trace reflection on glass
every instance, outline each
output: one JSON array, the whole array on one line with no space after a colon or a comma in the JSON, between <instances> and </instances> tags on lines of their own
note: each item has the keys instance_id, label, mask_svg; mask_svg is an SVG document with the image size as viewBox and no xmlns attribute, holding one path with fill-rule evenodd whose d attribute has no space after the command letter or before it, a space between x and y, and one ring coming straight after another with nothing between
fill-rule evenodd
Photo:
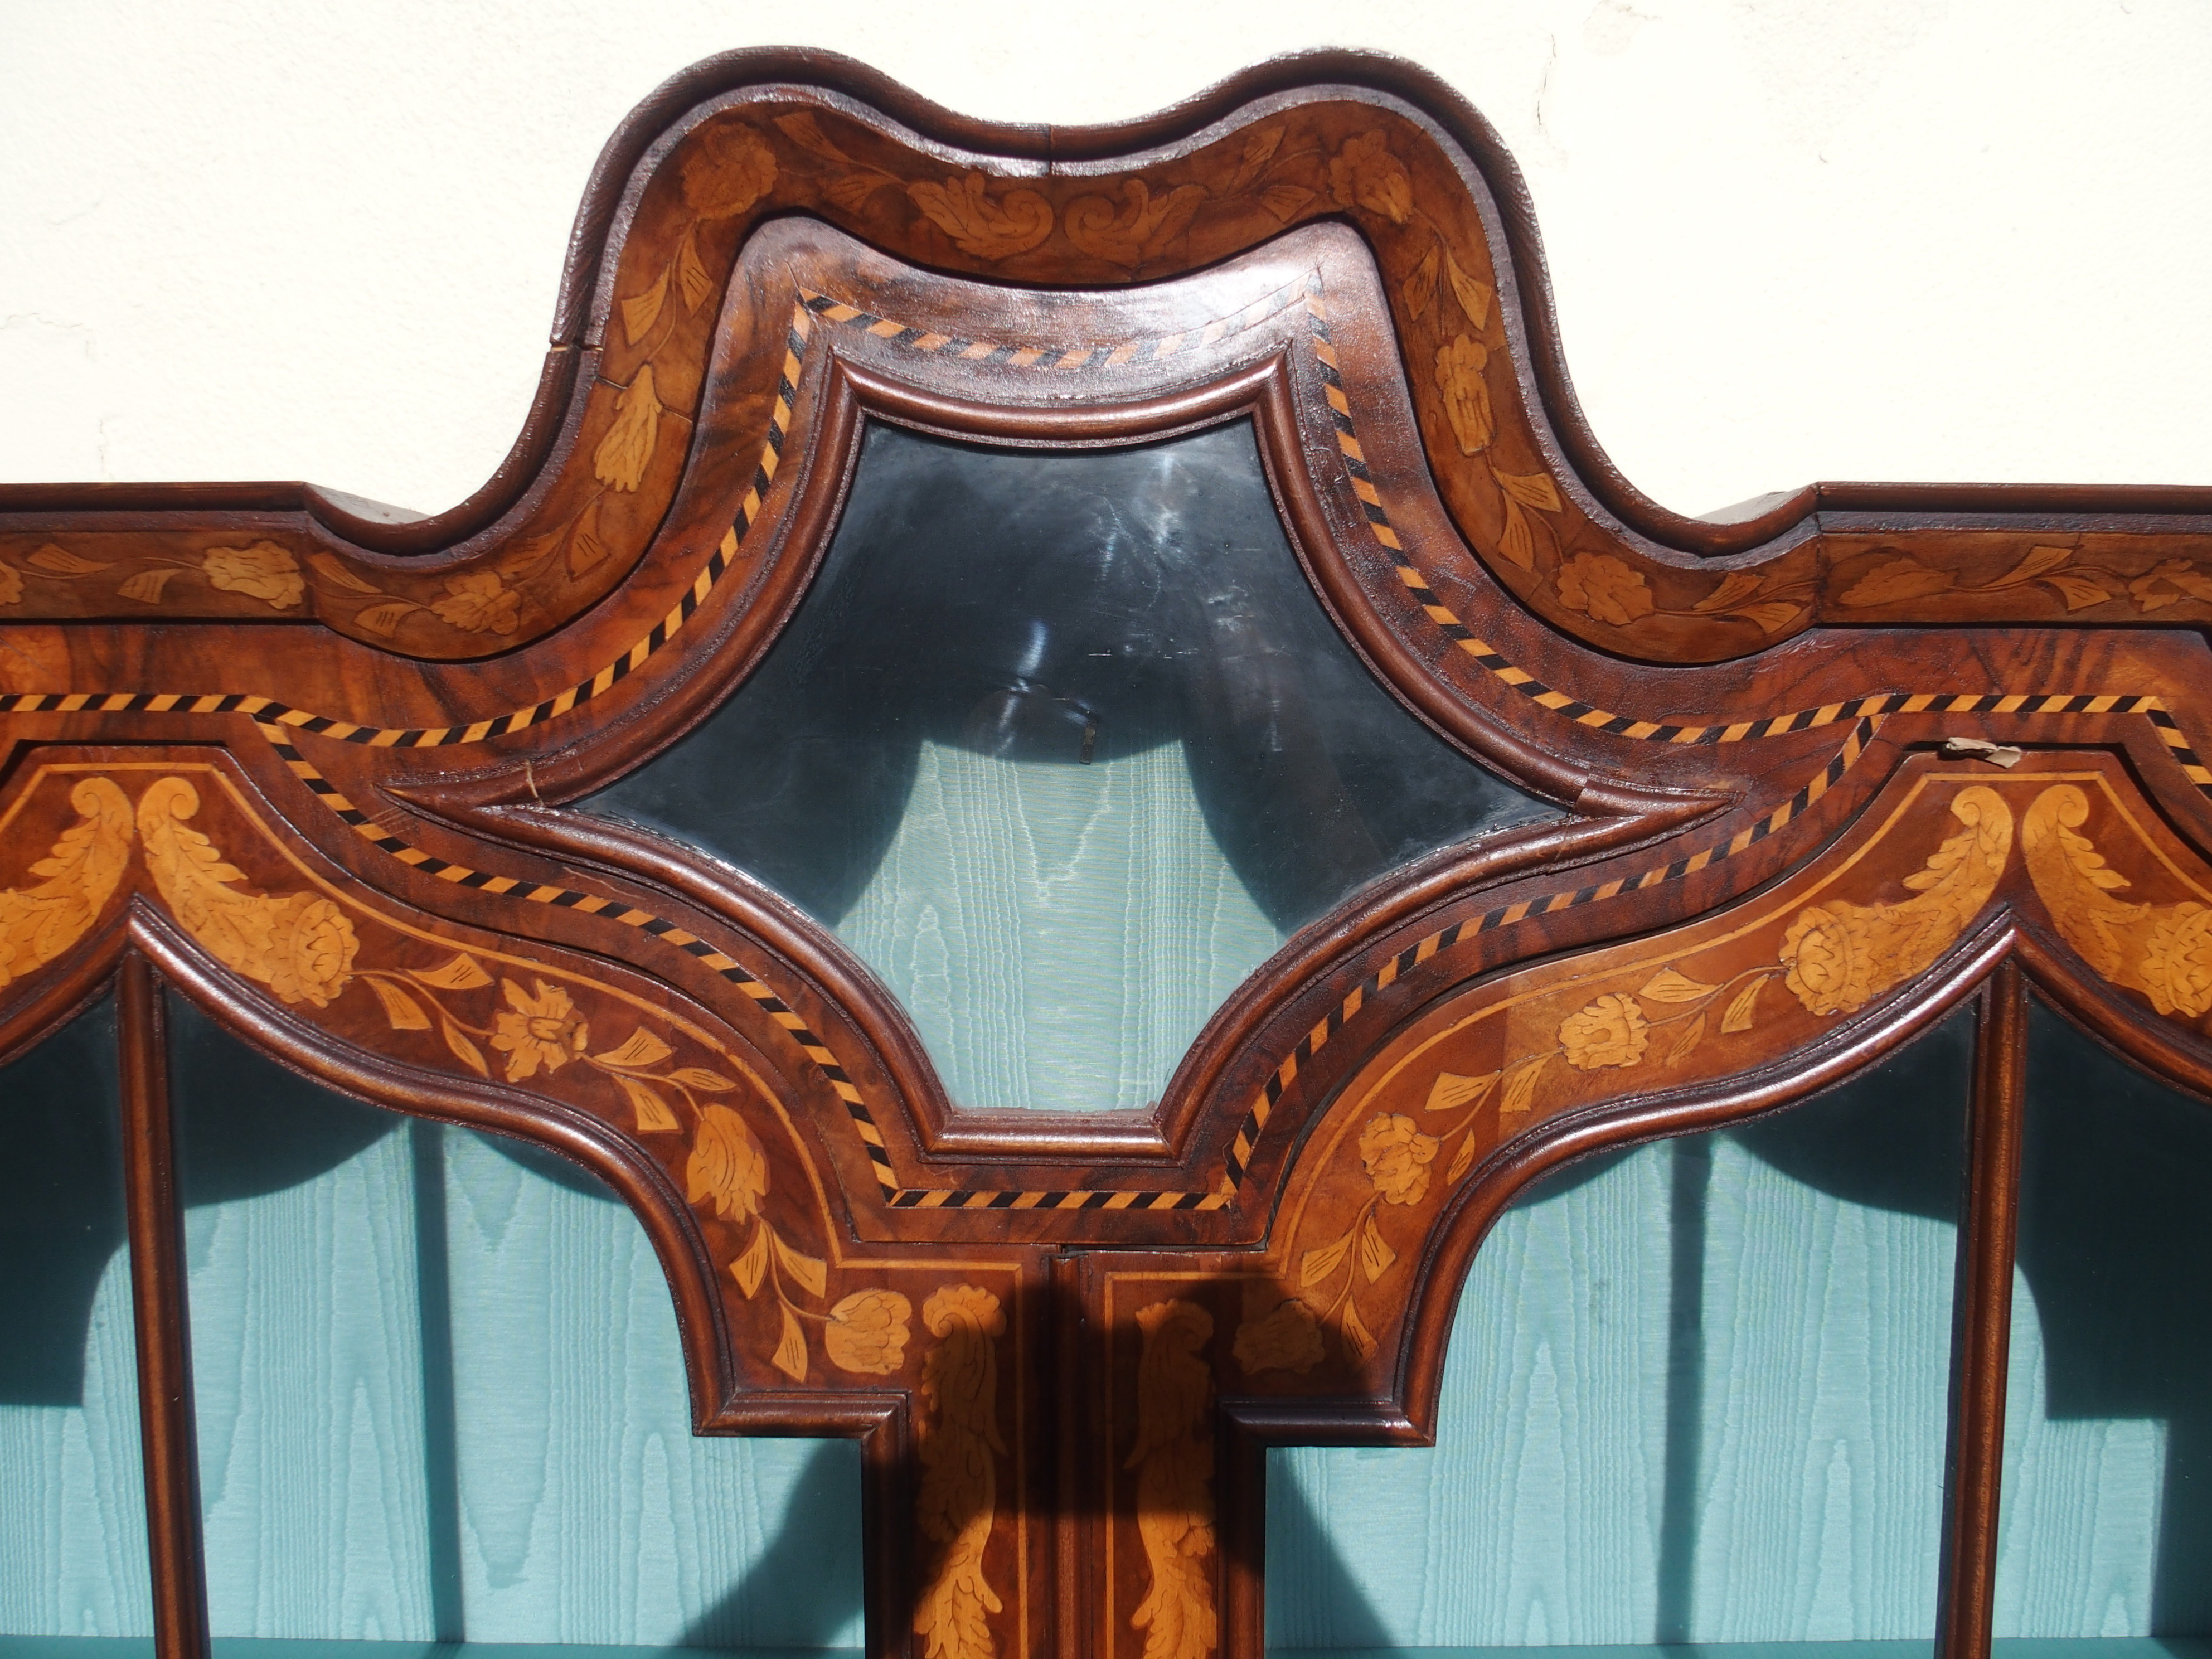
<instances>
[{"instance_id":1,"label":"reflection on glass","mask_svg":"<svg viewBox=\"0 0 2212 1659\"><path fill-rule=\"evenodd\" d=\"M1267 1583L1270 1647L1474 1646L1922 1639L1934 1636L1957 1219L1973 1030L1964 1012L1866 1076L1762 1122L1584 1161L1517 1201L1479 1252L1463 1294L1446 1369L1435 1450L1297 1450L1270 1454Z\"/></svg>"},{"instance_id":2,"label":"reflection on glass","mask_svg":"<svg viewBox=\"0 0 2212 1659\"><path fill-rule=\"evenodd\" d=\"M0 1634L29 1636L151 1637L151 1607L120 1137L116 1020L112 996L0 1072Z\"/></svg>"},{"instance_id":3,"label":"reflection on glass","mask_svg":"<svg viewBox=\"0 0 2212 1659\"><path fill-rule=\"evenodd\" d=\"M956 1101L972 1107L1139 1109L1152 1101L1215 1006L1291 932L1395 865L1481 830L1540 816L1541 805L1461 755L1409 715L1365 670L1323 612L1283 535L1247 422L1154 446L1099 453L994 451L872 427L828 559L784 635L738 692L691 736L589 803L674 834L758 876L832 927L903 1001Z\"/></svg>"},{"instance_id":4,"label":"reflection on glass","mask_svg":"<svg viewBox=\"0 0 2212 1659\"><path fill-rule=\"evenodd\" d=\"M2170 1089L2120 1060L2039 1003L2033 1005L2000 1518L1996 1633L2002 1637L2212 1636L2212 1235L2203 1221L2208 1182L2212 1182L2212 1107Z\"/></svg>"},{"instance_id":5,"label":"reflection on glass","mask_svg":"<svg viewBox=\"0 0 2212 1659\"><path fill-rule=\"evenodd\" d=\"M745 1647L859 1644L858 1450L851 1443L694 1438L670 1295L642 1227L601 1184L573 1166L501 1139L415 1122L332 1094L260 1057L173 998L173 1059L186 1222L194 1366L211 1624L217 1637Z\"/></svg>"}]
</instances>

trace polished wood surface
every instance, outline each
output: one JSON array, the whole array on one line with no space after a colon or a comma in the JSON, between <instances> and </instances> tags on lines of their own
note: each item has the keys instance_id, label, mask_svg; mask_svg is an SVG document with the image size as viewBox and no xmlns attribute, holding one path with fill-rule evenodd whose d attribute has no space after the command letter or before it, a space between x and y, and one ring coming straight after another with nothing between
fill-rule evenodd
<instances>
[{"instance_id":1,"label":"polished wood surface","mask_svg":"<svg viewBox=\"0 0 2212 1659\"><path fill-rule=\"evenodd\" d=\"M1997 1528L2016 1235L2020 1151L2025 1094L2027 988L2017 965L2008 963L1990 977L1984 992L1978 1035L1978 1066L1969 1132L1968 1213L1972 1218L1961 1235L1954 1320L1956 1333L1945 1549L1939 1593L1939 1650L1949 1659L1987 1659L1995 1594Z\"/></svg>"},{"instance_id":2,"label":"polished wood surface","mask_svg":"<svg viewBox=\"0 0 2212 1659\"><path fill-rule=\"evenodd\" d=\"M156 1654L162 1659L204 1659L210 1650L203 1565L202 1520L185 1279L185 1253L160 988L144 957L126 955L120 971L118 1017L125 1181L130 1242Z\"/></svg>"},{"instance_id":3,"label":"polished wood surface","mask_svg":"<svg viewBox=\"0 0 2212 1659\"><path fill-rule=\"evenodd\" d=\"M1261 1651L1267 1446L1417 1442L1431 1431L1451 1310L1476 1249L1517 1190L1585 1153L1775 1111L1873 1063L1977 995L1989 1005L1962 1267L1944 1644L1960 1658L1985 1650L2002 1405L2023 975L2102 1040L2186 1089L2212 1086L2212 776L2203 623L2212 619L2212 491L1821 485L1728 526L1664 514L1611 471L1568 393L1523 187L1480 118L1405 65L1331 53L1269 66L1147 124L1089 131L985 128L812 53L717 59L662 89L611 143L581 213L545 382L513 458L477 498L438 520L380 526L304 485L0 489L0 1052L15 1053L124 974L149 1480L167 1653L192 1651L187 1469L165 1424L187 1373L147 1000L153 969L234 1033L333 1087L411 1113L522 1136L590 1167L640 1215L675 1297L699 1431L841 1434L864 1441L871 1647L955 1659L1046 1651L1182 1659ZM1138 442L1248 420L1299 562L1338 628L1406 708L1557 812L1396 869L1298 932L1213 1015L1150 1112L990 1114L951 1100L901 1007L830 932L750 877L574 803L678 742L744 680L820 569L868 421L1042 451Z\"/></svg>"}]
</instances>

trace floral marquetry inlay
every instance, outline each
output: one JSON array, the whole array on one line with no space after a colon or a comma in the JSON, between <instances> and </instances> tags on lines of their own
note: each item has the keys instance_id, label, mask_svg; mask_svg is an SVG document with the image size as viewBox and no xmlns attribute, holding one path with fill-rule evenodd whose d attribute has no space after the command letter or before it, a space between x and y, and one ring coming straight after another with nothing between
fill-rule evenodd
<instances>
[{"instance_id":1,"label":"floral marquetry inlay","mask_svg":"<svg viewBox=\"0 0 2212 1659\"><path fill-rule=\"evenodd\" d=\"M40 883L0 890L0 987L63 955L100 920L138 862L151 893L210 960L301 1012L314 1012L410 1066L507 1086L564 1109L581 1108L657 1152L696 1210L734 1236L723 1266L738 1296L769 1310L758 1353L794 1382L821 1376L817 1353L839 1370L878 1378L905 1366L912 1307L908 1297L793 1241L820 1224L811 1200L772 1210L779 1164L791 1170L789 1121L750 1065L692 1024L588 977L489 949L460 949L401 926L286 860L270 860L273 843L222 774L198 768L190 775L142 766L118 766L88 775L41 774L39 782L65 782L77 820L28 871Z\"/></svg>"},{"instance_id":2,"label":"floral marquetry inlay","mask_svg":"<svg viewBox=\"0 0 2212 1659\"><path fill-rule=\"evenodd\" d=\"M1144 1659L1204 1659L1218 1644L1218 1626L1210 1558L1214 1552L1213 1449L1209 1430L1212 1369L1201 1353L1213 1336L1213 1320L1205 1309L1182 1300L1166 1300L1139 1309L1134 1316L1144 1340L1138 1376L1136 1438L1125 1465L1137 1473L1136 1513L1151 1578L1149 1592L1131 1614L1130 1626L1144 1633Z\"/></svg>"},{"instance_id":3,"label":"floral marquetry inlay","mask_svg":"<svg viewBox=\"0 0 2212 1659\"><path fill-rule=\"evenodd\" d=\"M671 1284L700 1431L856 1435L868 1445L871 1650L927 1659L1259 1659L1267 1445L1407 1443L1431 1433L1455 1297L1482 1236L1519 1192L1577 1156L1794 1106L1978 1002L1983 1054L2017 1053L2030 990L2169 1081L2212 1089L2212 491L1820 484L1715 522L1669 514L1613 472L1570 393L1523 184L1479 118L1408 64L1344 54L1267 70L1133 129L989 129L817 54L736 55L672 82L611 144L578 227L541 390L513 456L471 502L422 520L302 485L7 486L0 498L0 1054L13 1058L121 978L139 1042L133 1109L154 1109L161 999L179 997L327 1086L424 1116L528 1139L585 1165L639 1215ZM927 752L1048 767L1088 787L1177 743L1191 812L1272 927L1103 1114L969 1090L930 1042L1017 1028L1102 1076L1103 1029L1152 1030L1097 960L1005 995L981 969L915 969L948 1017L872 972L844 893L908 866L867 813L921 795L914 642L951 640L968 583L994 603L1045 569L1018 527L1084 466L1234 440L1255 484L1235 533L1200 532L1221 488L1164 494L1158 542L1194 552L1120 596L1080 573L943 676ZM860 455L936 446L915 477L950 489L952 454L1018 453L1024 482L928 565L910 477L889 508L883 628L844 605L836 538L868 521ZM648 779L707 823L762 806L822 904L669 815L607 810ZM1164 594L1193 619L1115 705L1077 682L1117 654L1083 632ZM697 747L803 651L815 594L852 659L778 705L757 749ZM1127 890L1037 901L1118 921L1181 890L1161 836L1132 835ZM1447 772L1471 762L1513 809L1478 814L1378 738L1387 713ZM2003 1261L1980 1261L1965 1366L2002 1354ZM1064 492L1099 505L1115 571L1145 512L1123 486ZM1318 632L1304 637L1224 556L1253 550ZM1340 649L1347 678L1323 696L1310 668ZM1961 1237L1996 1238L1981 1186ZM1210 898L1178 936L1227 926ZM1124 978L1167 978L1149 945Z\"/></svg>"},{"instance_id":4,"label":"floral marquetry inlay","mask_svg":"<svg viewBox=\"0 0 2212 1659\"><path fill-rule=\"evenodd\" d=\"M1329 1356L1356 1369L1375 1358L1405 1291L1398 1285L1432 1215L1504 1146L1563 1113L1697 1086L1808 1043L1929 973L2002 893L2045 907L2062 933L2103 976L2144 993L2160 1012L2194 1015L2212 1008L2212 909L2195 899L2164 905L2127 903L2109 896L2125 882L2078 831L2090 799L2078 783L1991 769L1978 776L1926 772L1881 818L1872 840L1735 916L1501 981L1448 1004L1392 1045L1346 1092L1321 1148L1311 1196L1293 1205L1295 1242L1279 1283L1289 1294L1247 1321L1232 1344L1243 1373L1304 1376ZM2013 855L2017 823L2029 881ZM1898 867L1899 853L1917 847L1917 864Z\"/></svg>"},{"instance_id":5,"label":"floral marquetry inlay","mask_svg":"<svg viewBox=\"0 0 2212 1659\"><path fill-rule=\"evenodd\" d=\"M157 889L179 921L212 957L234 971L268 986L282 1001L325 1006L349 984L359 942L353 923L332 899L304 890L265 896L251 891L245 873L229 862L209 836L187 823L200 809L200 797L189 780L174 776L161 778L147 789L137 806L137 823Z\"/></svg>"},{"instance_id":6,"label":"floral marquetry inlay","mask_svg":"<svg viewBox=\"0 0 2212 1659\"><path fill-rule=\"evenodd\" d=\"M990 1620L1005 1605L987 1575L986 1557L997 1508L997 1462L1007 1450L997 1427L997 1343L1006 1329L999 1298L985 1289L970 1285L947 1285L935 1291L923 1305L923 1324L935 1340L924 1363L921 1388L923 1411L916 1421L921 1474L916 1520L924 1550L927 1576L912 1624L926 1659L994 1659L999 1650Z\"/></svg>"},{"instance_id":7,"label":"floral marquetry inlay","mask_svg":"<svg viewBox=\"0 0 2212 1659\"><path fill-rule=\"evenodd\" d=\"M132 836L131 807L128 799L112 780L96 775L76 784L70 802L82 820L61 836L47 856L29 865L28 875L43 878L34 885L0 890L0 987L31 973L72 947L104 910L128 863Z\"/></svg>"},{"instance_id":8,"label":"floral marquetry inlay","mask_svg":"<svg viewBox=\"0 0 2212 1659\"><path fill-rule=\"evenodd\" d=\"M2013 840L2013 816L1996 792L1978 785L1958 792L1948 809L1967 827L1939 847L1923 869L1906 877L1902 884L1917 896L1900 902L1863 905L1839 899L1805 909L1785 932L1778 955L1786 970L1786 985L1809 1012L1818 1015L1855 1012L1874 998L1929 967L1986 902L2006 862Z\"/></svg>"},{"instance_id":9,"label":"floral marquetry inlay","mask_svg":"<svg viewBox=\"0 0 2212 1659\"><path fill-rule=\"evenodd\" d=\"M2021 826L2024 854L2035 886L2062 937L2099 975L2113 983L2143 994L2159 1014L2193 1019L2212 1009L2212 908L2196 897L2169 903L2132 902L2112 896L2135 884L2126 874L2112 866L2081 827L2090 819L2090 798L2071 783L2056 785L2037 797Z\"/></svg>"}]
</instances>

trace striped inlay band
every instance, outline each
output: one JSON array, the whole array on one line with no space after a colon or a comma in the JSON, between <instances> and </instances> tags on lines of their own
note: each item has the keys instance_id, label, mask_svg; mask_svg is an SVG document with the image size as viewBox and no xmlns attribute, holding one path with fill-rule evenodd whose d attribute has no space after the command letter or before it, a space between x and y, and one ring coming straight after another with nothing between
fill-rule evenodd
<instances>
[{"instance_id":1,"label":"striped inlay band","mask_svg":"<svg viewBox=\"0 0 2212 1659\"><path fill-rule=\"evenodd\" d=\"M132 712L246 714L293 773L338 817L389 857L456 885L606 917L659 939L711 969L754 1002L824 1076L851 1115L887 1204L901 1209L1218 1209L1232 1202L1271 1114L1299 1072L1372 997L1421 963L1485 932L1687 877L1772 836L1834 787L1863 753L1888 716L1914 714L2140 714L2149 721L2191 782L2212 798L2212 777L2158 696L2136 695L1886 693L1750 720L1656 723L1614 714L1543 684L1474 633L1435 593L1403 546L1367 464L1339 370L1317 272L1200 328L1129 342L1018 344L969 339L915 328L822 295L801 290L788 327L777 395L756 469L732 522L675 605L640 639L594 675L532 705L462 727L380 728L313 714L270 698L245 694L23 693L0 696L0 713ZM374 747L433 748L477 743L523 731L600 697L670 643L731 568L773 483L788 434L800 372L817 319L853 329L897 348L1046 373L1140 366L1221 342L1273 318L1301 299L1347 480L1376 542L1387 552L1416 611L1497 681L1543 709L1594 730L1635 740L1683 744L1734 744L1842 724L1844 742L1825 767L1765 816L1728 837L1636 875L1502 906L1432 933L1384 961L1300 1039L1255 1098L1224 1157L1223 1179L1200 1191L1091 1189L1033 1191L910 1188L898 1184L878 1126L836 1054L769 987L703 939L614 898L468 869L416 848L380 826L298 752L298 733Z\"/></svg>"}]
</instances>

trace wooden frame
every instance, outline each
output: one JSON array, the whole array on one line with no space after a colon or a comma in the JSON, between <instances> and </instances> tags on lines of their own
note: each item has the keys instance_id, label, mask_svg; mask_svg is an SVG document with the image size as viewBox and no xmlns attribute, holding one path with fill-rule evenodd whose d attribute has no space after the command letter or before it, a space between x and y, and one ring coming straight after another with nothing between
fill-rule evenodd
<instances>
[{"instance_id":1,"label":"wooden frame","mask_svg":"<svg viewBox=\"0 0 2212 1659\"><path fill-rule=\"evenodd\" d=\"M1474 1249L1514 1191L1577 1155L1773 1110L1872 1062L1966 1001L1981 1011L1942 1577L1946 1655L1987 1653L2028 980L2106 1043L2191 1091L2210 1087L2212 783L2203 624L2212 618L2212 489L1817 485L1730 524L1668 514L1612 471L1568 392L1525 192L1490 129L1445 88L1403 64L1336 53L1272 64L1152 120L1110 129L1002 129L961 120L842 60L769 52L709 61L658 92L609 143L581 211L540 393L512 456L478 496L435 520L382 523L305 485L0 488L0 1054L20 1052L121 974L130 1199L161 1653L207 1649L156 977L293 1066L380 1104L526 1137L592 1167L642 1218L675 1294L701 1432L772 1429L864 1439L872 1650L1192 1658L1261 1651L1264 1448L1285 1442L1417 1442L1431 1431L1451 1310ZM1558 815L1402 868L1301 932L1208 1024L1155 1111L1116 1120L956 1110L898 1006L826 932L773 892L662 841L563 809L702 720L766 650L820 562L867 418L1024 447L1113 445L1249 418L1299 560L1341 632L1402 703L1461 749L1558 805Z\"/></svg>"}]
</instances>

